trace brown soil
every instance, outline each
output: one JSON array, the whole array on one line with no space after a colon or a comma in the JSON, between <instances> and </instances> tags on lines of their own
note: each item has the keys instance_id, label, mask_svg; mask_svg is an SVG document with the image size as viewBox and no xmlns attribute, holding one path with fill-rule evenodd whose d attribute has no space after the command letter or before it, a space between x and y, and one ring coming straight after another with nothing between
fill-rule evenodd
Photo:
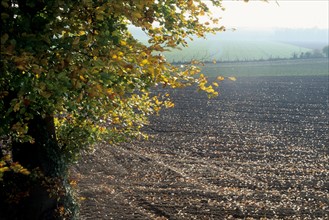
<instances>
[{"instance_id":1,"label":"brown soil","mask_svg":"<svg viewBox=\"0 0 329 220\"><path fill-rule=\"evenodd\" d=\"M144 130L152 136L148 141L137 141L116 146L110 146L106 144L99 144L93 154L85 155L73 171L78 184L79 191L78 195L81 200L81 219L239 219L329 219L329 147L328 134L329 130L328 95L328 77L287 77L265 78L242 78L235 82L225 81L220 88L222 92L218 98L207 99L204 94L196 93L192 88L179 91L170 91L176 103L176 108L163 111L160 117L152 117L150 125Z\"/></svg>"}]
</instances>

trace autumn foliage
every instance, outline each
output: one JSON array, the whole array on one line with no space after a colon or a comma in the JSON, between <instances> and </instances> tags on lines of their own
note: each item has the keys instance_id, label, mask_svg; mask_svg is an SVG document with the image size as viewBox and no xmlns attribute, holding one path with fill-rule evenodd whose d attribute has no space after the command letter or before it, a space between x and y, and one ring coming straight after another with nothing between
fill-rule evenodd
<instances>
[{"instance_id":1,"label":"autumn foliage","mask_svg":"<svg viewBox=\"0 0 329 220\"><path fill-rule=\"evenodd\" d=\"M210 95L216 95L216 91L207 82L205 76L199 74L199 69L192 65L177 67L167 62L161 53L172 48L187 46L186 38L203 37L208 33L225 29L215 25L219 20L211 15L209 8L210 4L221 8L220 0L204 1L199 0L177 1L160 0L130 1L82 0L78 1L66 0L53 0L47 1L39 0L19 1L1 0L1 64L0 87L0 133L1 143L0 180L6 182L5 174L14 171L19 175L28 175L36 169L51 177L61 176L68 167L63 165L74 161L82 150L88 148L98 141L106 140L110 145L131 137L139 137L144 135L139 131L147 122L148 115L159 112L161 108L174 106L168 94L154 94L149 91L155 86L167 86L175 88L196 84ZM149 36L149 44L141 44L129 31L130 24L140 28ZM45 165L43 159L50 157L49 164Z\"/></svg>"}]
</instances>

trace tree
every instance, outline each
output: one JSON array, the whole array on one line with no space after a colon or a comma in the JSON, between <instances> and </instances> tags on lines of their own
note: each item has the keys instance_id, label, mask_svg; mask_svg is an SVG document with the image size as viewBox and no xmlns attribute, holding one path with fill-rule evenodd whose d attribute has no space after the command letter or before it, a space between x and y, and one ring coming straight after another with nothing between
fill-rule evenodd
<instances>
[{"instance_id":1,"label":"tree","mask_svg":"<svg viewBox=\"0 0 329 220\"><path fill-rule=\"evenodd\" d=\"M0 215L0 219L51 219L64 218L73 219L76 213L70 193L70 188L67 171L70 164L77 159L79 153L101 140L106 140L109 144L135 137L143 136L139 129L147 123L148 115L156 113L162 108L174 106L168 94L151 94L150 89L157 85L175 88L197 84L199 89L211 95L217 94L197 67L190 65L179 67L172 65L165 60L160 52L180 46L187 46L185 38L204 37L206 33L224 30L224 27L215 28L210 24L219 22L209 12L209 3L221 8L221 0L212 0L207 2L200 0L177 1L159 0L131 1L77 0L27 0L1 0L1 45L0 108L1 112L0 125ZM137 41L128 30L129 25L140 27L149 37L149 43L145 45ZM202 22L199 16L209 17L208 22Z\"/></svg>"},{"instance_id":2,"label":"tree","mask_svg":"<svg viewBox=\"0 0 329 220\"><path fill-rule=\"evenodd\" d=\"M325 46L322 50L322 52L326 55L324 56L329 57L329 45L327 46Z\"/></svg>"},{"instance_id":3,"label":"tree","mask_svg":"<svg viewBox=\"0 0 329 220\"><path fill-rule=\"evenodd\" d=\"M320 58L324 57L323 52L322 54L321 50L317 49L314 49L312 54L311 57L314 58Z\"/></svg>"},{"instance_id":4,"label":"tree","mask_svg":"<svg viewBox=\"0 0 329 220\"><path fill-rule=\"evenodd\" d=\"M304 57L305 58L309 59L310 57L311 59L312 53L310 51L306 51L308 52L305 52Z\"/></svg>"}]
</instances>

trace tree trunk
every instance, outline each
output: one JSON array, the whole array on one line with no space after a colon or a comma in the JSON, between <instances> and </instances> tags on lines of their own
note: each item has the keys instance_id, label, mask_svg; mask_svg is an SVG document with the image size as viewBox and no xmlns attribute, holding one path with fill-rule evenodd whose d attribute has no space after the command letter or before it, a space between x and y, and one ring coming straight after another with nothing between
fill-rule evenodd
<instances>
[{"instance_id":1,"label":"tree trunk","mask_svg":"<svg viewBox=\"0 0 329 220\"><path fill-rule=\"evenodd\" d=\"M62 206L63 198L57 197L60 191L65 188L67 168L62 158L61 151L56 139L54 119L51 115L44 118L36 115L34 119L30 121L28 134L35 138L35 143L26 143L12 142L12 157L14 162L19 162L25 168L33 173L29 175L24 175L11 172L7 172L4 176L4 180L0 187L0 219L16 220L60 219L56 213L56 209ZM50 189L56 196L50 197ZM64 189L64 196L66 194Z\"/></svg>"}]
</instances>

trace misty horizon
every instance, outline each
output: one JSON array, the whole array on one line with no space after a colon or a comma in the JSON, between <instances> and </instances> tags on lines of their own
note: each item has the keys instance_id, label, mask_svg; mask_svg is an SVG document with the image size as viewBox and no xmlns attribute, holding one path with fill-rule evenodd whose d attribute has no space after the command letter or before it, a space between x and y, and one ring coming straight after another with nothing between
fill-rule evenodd
<instances>
[{"instance_id":1,"label":"misty horizon","mask_svg":"<svg viewBox=\"0 0 329 220\"><path fill-rule=\"evenodd\" d=\"M323 46L328 45L329 43L329 29L317 28L316 27L312 28L251 28L241 27L243 28L228 29L224 32L219 32L215 34L210 34L206 35L206 39L200 38L195 37L194 40L215 40L213 39L222 40L242 40L247 41L251 40L255 41L262 40L270 41L291 42L316 42ZM134 37L141 41L147 41L147 37L145 33L139 28L134 26L129 26L129 29Z\"/></svg>"}]
</instances>

